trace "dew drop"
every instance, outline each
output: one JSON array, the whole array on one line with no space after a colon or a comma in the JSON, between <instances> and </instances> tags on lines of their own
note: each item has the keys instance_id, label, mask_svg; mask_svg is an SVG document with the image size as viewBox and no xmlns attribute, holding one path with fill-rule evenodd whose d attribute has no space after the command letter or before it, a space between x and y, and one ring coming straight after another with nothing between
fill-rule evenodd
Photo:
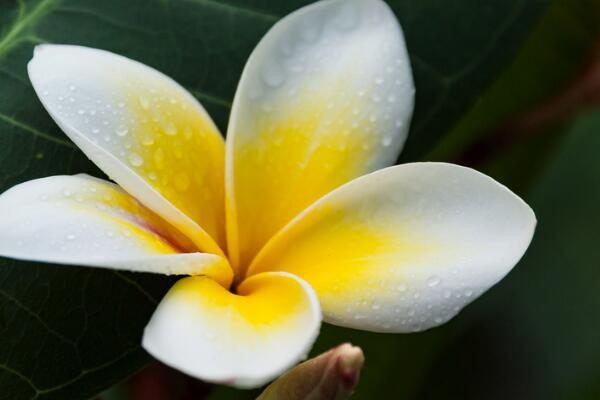
<instances>
[{"instance_id":1,"label":"dew drop","mask_svg":"<svg viewBox=\"0 0 600 400\"><path fill-rule=\"evenodd\" d=\"M149 101L146 97L142 96L140 96L138 100L142 108L146 110L149 108Z\"/></svg>"},{"instance_id":2,"label":"dew drop","mask_svg":"<svg viewBox=\"0 0 600 400\"><path fill-rule=\"evenodd\" d=\"M193 134L193 132L191 128L190 127L186 127L184 130L183 134L185 139L188 140L190 140L192 138Z\"/></svg>"},{"instance_id":3,"label":"dew drop","mask_svg":"<svg viewBox=\"0 0 600 400\"><path fill-rule=\"evenodd\" d=\"M129 160L129 162L132 166L137 167L141 166L143 164L143 160L141 156L139 154L135 153L131 153L128 158Z\"/></svg>"},{"instance_id":4,"label":"dew drop","mask_svg":"<svg viewBox=\"0 0 600 400\"><path fill-rule=\"evenodd\" d=\"M389 147L391 145L392 141L392 137L390 136L384 136L382 139L382 145L385 147Z\"/></svg>"},{"instance_id":5,"label":"dew drop","mask_svg":"<svg viewBox=\"0 0 600 400\"><path fill-rule=\"evenodd\" d=\"M185 172L182 172L177 175L176 176L174 182L176 189L180 191L185 191L189 188L190 184L190 180L188 176Z\"/></svg>"},{"instance_id":6,"label":"dew drop","mask_svg":"<svg viewBox=\"0 0 600 400\"><path fill-rule=\"evenodd\" d=\"M403 283L402 283L397 286L397 291L401 292L405 292L407 289L407 285Z\"/></svg>"},{"instance_id":7,"label":"dew drop","mask_svg":"<svg viewBox=\"0 0 600 400\"><path fill-rule=\"evenodd\" d=\"M278 87L284 82L285 78L284 72L278 64L274 63L270 63L265 65L262 73L263 79L266 84L271 87Z\"/></svg>"},{"instance_id":8,"label":"dew drop","mask_svg":"<svg viewBox=\"0 0 600 400\"><path fill-rule=\"evenodd\" d=\"M177 128L175 124L171 122L170 122L166 125L165 130L165 132L167 135L174 136L177 134Z\"/></svg>"},{"instance_id":9,"label":"dew drop","mask_svg":"<svg viewBox=\"0 0 600 400\"><path fill-rule=\"evenodd\" d=\"M147 146L152 146L155 142L154 138L152 135L148 134L143 137L141 141L142 145Z\"/></svg>"},{"instance_id":10,"label":"dew drop","mask_svg":"<svg viewBox=\"0 0 600 400\"><path fill-rule=\"evenodd\" d=\"M435 276L431 276L427 281L427 285L430 287L434 287L438 285L441 281L441 280L439 277Z\"/></svg>"},{"instance_id":11,"label":"dew drop","mask_svg":"<svg viewBox=\"0 0 600 400\"><path fill-rule=\"evenodd\" d=\"M160 148L158 148L154 153L154 161L155 165L158 169L162 169L164 166L164 157L165 159L164 151Z\"/></svg>"},{"instance_id":12,"label":"dew drop","mask_svg":"<svg viewBox=\"0 0 600 400\"><path fill-rule=\"evenodd\" d=\"M74 239L76 238L74 234L68 234L66 237L67 240L70 241L76 240Z\"/></svg>"},{"instance_id":13,"label":"dew drop","mask_svg":"<svg viewBox=\"0 0 600 400\"><path fill-rule=\"evenodd\" d=\"M126 136L128 133L128 129L127 127L123 125L120 125L116 128L115 133L116 135L122 137Z\"/></svg>"}]
</instances>

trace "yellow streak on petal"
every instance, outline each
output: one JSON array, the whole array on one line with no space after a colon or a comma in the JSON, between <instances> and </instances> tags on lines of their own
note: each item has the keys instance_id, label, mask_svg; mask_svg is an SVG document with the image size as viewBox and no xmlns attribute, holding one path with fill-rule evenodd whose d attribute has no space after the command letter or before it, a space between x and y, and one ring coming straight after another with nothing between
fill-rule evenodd
<instances>
[{"instance_id":1,"label":"yellow streak on petal","mask_svg":"<svg viewBox=\"0 0 600 400\"><path fill-rule=\"evenodd\" d=\"M378 152L372 150L380 141L375 123L368 120L367 102L361 97L342 99L335 95L344 85L344 80L338 77L329 86L306 90L269 108L265 105L252 128L257 132L254 136L240 130L249 128L239 125L233 158L234 167L235 203L229 212L237 214L237 227L229 225L228 230L238 229L240 254L238 264L243 272L263 245L281 228L306 207L333 189L360 175L378 168L377 160Z\"/></svg>"},{"instance_id":2,"label":"yellow streak on petal","mask_svg":"<svg viewBox=\"0 0 600 400\"><path fill-rule=\"evenodd\" d=\"M221 248L225 250L224 209L224 142L214 124L186 93L172 89L169 82L156 79L151 84L132 81L125 84L128 101L122 106L131 113L131 120L116 128L116 135L121 137L129 151L128 158L129 166L138 172L153 187L205 230Z\"/></svg>"},{"instance_id":3,"label":"yellow streak on petal","mask_svg":"<svg viewBox=\"0 0 600 400\"><path fill-rule=\"evenodd\" d=\"M284 236L278 237L264 248L251 265L248 271L249 276L268 271L283 271L291 273L307 281L316 292L326 313L336 313L351 305L359 307L365 293L374 290L380 293L382 299L388 295L395 295L396 287L390 288L389 284L397 285L401 282L409 280L402 277L411 273L410 264L419 261L434 249L440 249L438 244L420 240L411 234L410 221L406 220L406 226L402 228L376 216L368 217L350 214L341 207L326 205L300 219ZM364 213L373 213L372 209L365 205Z\"/></svg>"},{"instance_id":4,"label":"yellow streak on petal","mask_svg":"<svg viewBox=\"0 0 600 400\"><path fill-rule=\"evenodd\" d=\"M228 320L228 332L223 332L228 335L242 335L246 333L253 335L262 333L267 334L274 329L288 329L287 322L291 322L297 314L308 309L309 303L305 291L297 281L289 277L265 274L255 276L242 283L238 289L238 294L233 294L211 279L199 276L180 279L167 294L168 298L177 298L204 313L208 313L218 321Z\"/></svg>"},{"instance_id":5,"label":"yellow streak on petal","mask_svg":"<svg viewBox=\"0 0 600 400\"><path fill-rule=\"evenodd\" d=\"M143 206L128 194L117 189L111 185L98 181L88 187L85 192L72 196L64 197L58 202L64 202L67 207L108 220L115 226L115 230L120 229L126 237L133 236L146 246L152 253L167 254L172 254L184 251L194 251L194 246L189 240L161 218Z\"/></svg>"}]
</instances>

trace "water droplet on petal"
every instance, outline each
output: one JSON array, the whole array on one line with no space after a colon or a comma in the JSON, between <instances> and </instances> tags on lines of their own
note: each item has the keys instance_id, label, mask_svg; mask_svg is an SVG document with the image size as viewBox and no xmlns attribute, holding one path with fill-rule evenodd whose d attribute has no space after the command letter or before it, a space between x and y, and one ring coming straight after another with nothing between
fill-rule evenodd
<instances>
[{"instance_id":1,"label":"water droplet on petal","mask_svg":"<svg viewBox=\"0 0 600 400\"><path fill-rule=\"evenodd\" d=\"M431 276L433 277L428 278L427 283L429 287L434 287L438 285L441 281L441 279L440 278L436 276Z\"/></svg>"},{"instance_id":2,"label":"water droplet on petal","mask_svg":"<svg viewBox=\"0 0 600 400\"><path fill-rule=\"evenodd\" d=\"M152 146L155 142L154 138L152 135L148 134L142 138L141 144L145 146Z\"/></svg>"},{"instance_id":3,"label":"water droplet on petal","mask_svg":"<svg viewBox=\"0 0 600 400\"><path fill-rule=\"evenodd\" d=\"M180 191L185 191L189 188L190 184L190 180L188 176L185 172L181 172L175 177L175 181L174 181L176 189Z\"/></svg>"},{"instance_id":4,"label":"water droplet on petal","mask_svg":"<svg viewBox=\"0 0 600 400\"><path fill-rule=\"evenodd\" d=\"M140 96L138 100L139 100L139 103L144 110L148 109L150 104L148 99L146 97L142 96Z\"/></svg>"},{"instance_id":5,"label":"water droplet on petal","mask_svg":"<svg viewBox=\"0 0 600 400\"><path fill-rule=\"evenodd\" d=\"M272 62L265 65L263 68L262 74L264 82L269 86L274 87L280 86L285 80L285 75L283 69L276 63Z\"/></svg>"},{"instance_id":6,"label":"water droplet on petal","mask_svg":"<svg viewBox=\"0 0 600 400\"><path fill-rule=\"evenodd\" d=\"M120 125L116 128L115 133L116 135L122 137L126 136L128 133L128 128L124 125Z\"/></svg>"},{"instance_id":7,"label":"water droplet on petal","mask_svg":"<svg viewBox=\"0 0 600 400\"><path fill-rule=\"evenodd\" d=\"M164 151L160 148L158 148L154 153L154 161L155 165L158 169L162 169L164 166L164 157L165 159Z\"/></svg>"},{"instance_id":8,"label":"water droplet on petal","mask_svg":"<svg viewBox=\"0 0 600 400\"><path fill-rule=\"evenodd\" d=\"M141 156L139 154L135 153L131 153L128 158L129 160L129 162L132 166L137 167L141 166L143 164L143 160Z\"/></svg>"},{"instance_id":9,"label":"water droplet on petal","mask_svg":"<svg viewBox=\"0 0 600 400\"><path fill-rule=\"evenodd\" d=\"M166 125L165 130L165 132L167 135L174 136L177 134L177 128L175 124L171 122L170 122Z\"/></svg>"},{"instance_id":10,"label":"water droplet on petal","mask_svg":"<svg viewBox=\"0 0 600 400\"><path fill-rule=\"evenodd\" d=\"M193 131L190 127L186 127L184 130L183 134L185 139L188 140L190 140L191 139L193 135Z\"/></svg>"}]
</instances>

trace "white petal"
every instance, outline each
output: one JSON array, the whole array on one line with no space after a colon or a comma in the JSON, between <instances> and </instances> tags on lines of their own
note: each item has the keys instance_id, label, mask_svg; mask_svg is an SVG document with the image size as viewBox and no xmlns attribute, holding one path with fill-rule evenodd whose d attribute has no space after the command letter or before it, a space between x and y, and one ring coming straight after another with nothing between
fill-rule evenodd
<instances>
[{"instance_id":1,"label":"white petal","mask_svg":"<svg viewBox=\"0 0 600 400\"><path fill-rule=\"evenodd\" d=\"M289 15L276 24L259 43L246 65L235 98L227 137L226 174L228 239L230 258L244 268L270 237L306 207L336 187L354 178L393 163L406 138L413 107L414 90L410 65L402 31L394 14L382 0L329 0L315 3Z\"/></svg>"},{"instance_id":2,"label":"white petal","mask_svg":"<svg viewBox=\"0 0 600 400\"><path fill-rule=\"evenodd\" d=\"M86 155L124 189L190 237L202 251L222 254L217 243L224 247L224 144L221 135L200 104L174 81L157 71L135 61L105 51L77 46L59 45L36 46L34 56L28 66L29 75L35 90L43 104L55 121Z\"/></svg>"},{"instance_id":3,"label":"white petal","mask_svg":"<svg viewBox=\"0 0 600 400\"><path fill-rule=\"evenodd\" d=\"M27 260L168 274L205 274L211 276L228 286L233 275L225 258L212 254L196 253L178 254L192 245L182 235L115 185L102 180L83 175L73 176L56 176L26 182L12 188L0 195L0 256Z\"/></svg>"},{"instance_id":4,"label":"white petal","mask_svg":"<svg viewBox=\"0 0 600 400\"><path fill-rule=\"evenodd\" d=\"M272 239L256 258L249 269L249 274L273 270L290 272L306 280L317 292L327 322L366 330L400 332L416 331L439 325L453 317L457 312L505 276L521 258L531 241L536 221L533 211L518 197L492 179L471 169L445 163L416 163L391 167L357 179L339 188L312 205Z\"/></svg>"},{"instance_id":5,"label":"white petal","mask_svg":"<svg viewBox=\"0 0 600 400\"><path fill-rule=\"evenodd\" d=\"M300 279L285 273L267 273L256 275L242 283L238 288L237 294L232 294L209 278L201 277L183 278L169 291L156 310L144 333L143 346L148 352L161 361L192 376L203 380L247 388L260 386L277 376L306 356L318 334L321 318L318 300L310 286Z\"/></svg>"}]
</instances>

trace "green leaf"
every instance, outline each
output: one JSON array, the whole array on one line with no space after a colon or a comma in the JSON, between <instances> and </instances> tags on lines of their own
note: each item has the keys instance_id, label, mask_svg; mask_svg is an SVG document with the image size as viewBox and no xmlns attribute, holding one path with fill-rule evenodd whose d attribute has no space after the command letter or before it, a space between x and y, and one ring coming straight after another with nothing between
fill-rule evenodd
<instances>
[{"instance_id":1,"label":"green leaf","mask_svg":"<svg viewBox=\"0 0 600 400\"><path fill-rule=\"evenodd\" d=\"M474 143L492 135L505 134L515 134L514 129L506 128L501 132L497 129L508 119L517 117L546 103L548 98L560 94L571 80L575 79L589 60L600 32L600 0L554 0L541 20L509 66L443 140L439 141L425 158L433 160L455 160L469 162L460 157ZM543 136L537 135L532 128L517 133L532 139L522 140L510 149L497 147L494 153L487 156L486 171L513 189L523 189L543 164L546 156L554 147L554 141L547 139L565 130L558 129L554 135L542 126ZM486 157L480 151L479 156Z\"/></svg>"},{"instance_id":2,"label":"green leaf","mask_svg":"<svg viewBox=\"0 0 600 400\"><path fill-rule=\"evenodd\" d=\"M232 97L246 59L262 35L282 16L308 2L265 0L246 1L188 0L16 0L0 2L0 191L26 180L52 175L85 172L98 176L103 176L60 131L41 107L27 79L26 66L35 44L46 42L77 44L106 49L138 60L161 70L181 83L205 105L221 129L225 130ZM146 275L50 266L2 259L0 263L0 399L79 399L91 396L143 366L150 359L139 347L141 332L156 303L171 283L170 279ZM443 0L398 0L390 2L404 27L412 58L418 94L412 134L407 146L405 159L414 159L427 150L438 137L446 132L509 60L547 1L527 0L488 3L472 0L450 6ZM402 341L409 347L413 340L387 335L376 351L384 358L386 347ZM361 341L380 336L358 333L354 337ZM339 335L323 335L322 344ZM381 382L373 376L366 381Z\"/></svg>"}]
</instances>

